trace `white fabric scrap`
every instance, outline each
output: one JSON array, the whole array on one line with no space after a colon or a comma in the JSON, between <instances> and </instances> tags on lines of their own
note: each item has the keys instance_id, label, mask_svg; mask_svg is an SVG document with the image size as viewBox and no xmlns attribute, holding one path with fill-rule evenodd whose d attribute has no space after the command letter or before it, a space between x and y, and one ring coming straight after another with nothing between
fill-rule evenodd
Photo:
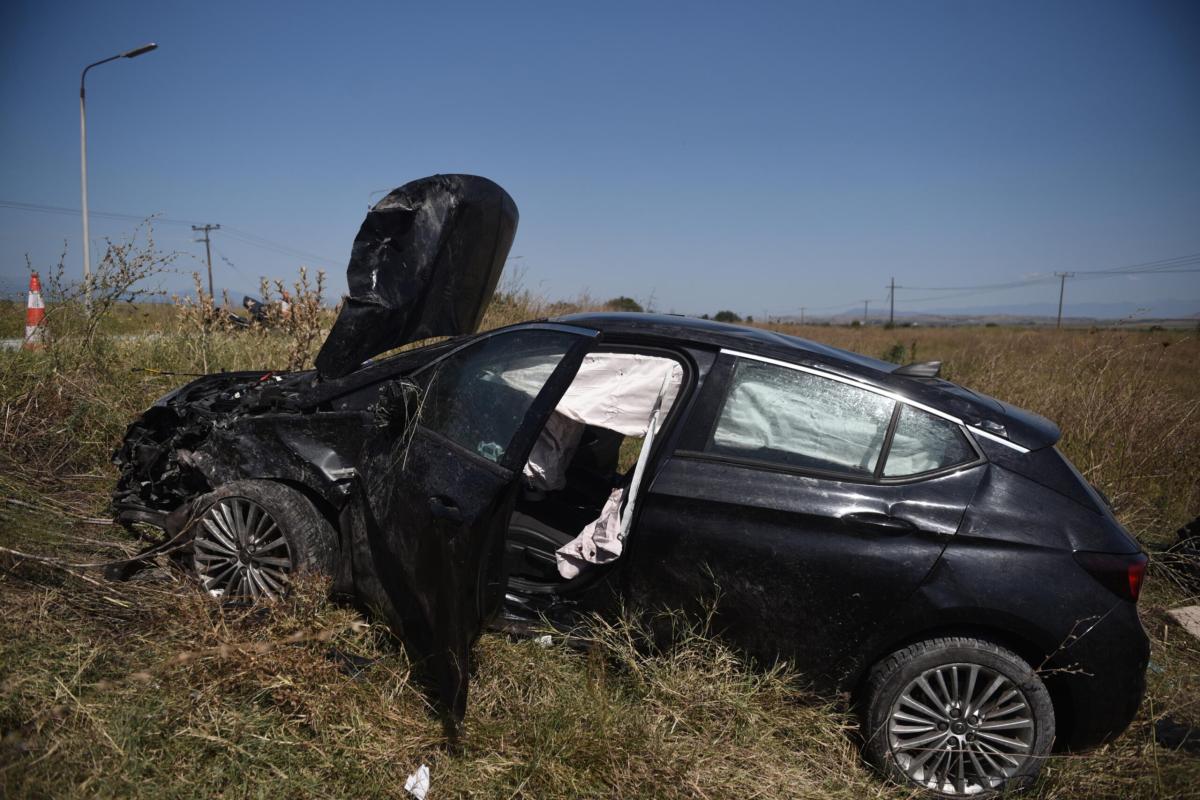
<instances>
[{"instance_id":1,"label":"white fabric scrap","mask_svg":"<svg viewBox=\"0 0 1200 800\"><path fill-rule=\"evenodd\" d=\"M419 800L425 800L426 795L430 787L430 772L427 766L423 764L415 772L409 775L404 785L404 789L411 795Z\"/></svg>"},{"instance_id":2,"label":"white fabric scrap","mask_svg":"<svg viewBox=\"0 0 1200 800\"><path fill-rule=\"evenodd\" d=\"M614 489L605 503L598 518L584 527L579 535L556 551L556 561L559 574L565 579L571 579L579 575L582 570L592 565L608 563L620 557L623 549L623 535L621 521L621 507L625 492L624 487Z\"/></svg>"}]
</instances>

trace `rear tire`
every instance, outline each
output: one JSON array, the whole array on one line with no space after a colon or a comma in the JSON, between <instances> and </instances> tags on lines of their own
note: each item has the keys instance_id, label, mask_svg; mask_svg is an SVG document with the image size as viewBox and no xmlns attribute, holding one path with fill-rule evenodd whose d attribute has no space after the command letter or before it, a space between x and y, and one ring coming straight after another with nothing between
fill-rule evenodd
<instances>
[{"instance_id":1,"label":"rear tire","mask_svg":"<svg viewBox=\"0 0 1200 800\"><path fill-rule=\"evenodd\" d=\"M1054 712L1049 693L1029 664L1010 651L985 640L963 637L946 637L922 641L891 654L872 669L867 682L863 712L864 756L898 783L920 787L945 797L982 796L1024 788L1032 784L1052 746L1055 732Z\"/></svg>"},{"instance_id":2,"label":"rear tire","mask_svg":"<svg viewBox=\"0 0 1200 800\"><path fill-rule=\"evenodd\" d=\"M204 590L216 597L257 600L278 598L289 592L291 575L308 572L333 574L337 557L337 536L332 526L306 496L291 487L273 481L247 480L229 483L198 499L194 507L196 514L191 565Z\"/></svg>"}]
</instances>

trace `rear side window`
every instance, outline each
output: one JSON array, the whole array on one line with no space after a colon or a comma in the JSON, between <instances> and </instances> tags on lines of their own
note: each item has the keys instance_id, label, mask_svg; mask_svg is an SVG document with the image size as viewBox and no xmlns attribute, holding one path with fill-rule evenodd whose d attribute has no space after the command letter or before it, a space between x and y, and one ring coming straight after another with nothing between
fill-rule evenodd
<instances>
[{"instance_id":1,"label":"rear side window","mask_svg":"<svg viewBox=\"0 0 1200 800\"><path fill-rule=\"evenodd\" d=\"M729 390L705 452L762 461L797 468L872 477L883 446L894 406L892 399L829 379L796 370L749 360L738 360L731 378Z\"/></svg>"},{"instance_id":2,"label":"rear side window","mask_svg":"<svg viewBox=\"0 0 1200 800\"><path fill-rule=\"evenodd\" d=\"M447 357L424 374L425 391L421 401L420 424L491 461L500 463L537 396L563 357L578 339L573 335L555 331L527 330L488 337Z\"/></svg>"},{"instance_id":3,"label":"rear side window","mask_svg":"<svg viewBox=\"0 0 1200 800\"><path fill-rule=\"evenodd\" d=\"M907 405L902 405L894 436L887 457L883 472L884 477L893 478L909 476L943 469L959 464L974 461L977 456L966 440L957 424Z\"/></svg>"}]
</instances>

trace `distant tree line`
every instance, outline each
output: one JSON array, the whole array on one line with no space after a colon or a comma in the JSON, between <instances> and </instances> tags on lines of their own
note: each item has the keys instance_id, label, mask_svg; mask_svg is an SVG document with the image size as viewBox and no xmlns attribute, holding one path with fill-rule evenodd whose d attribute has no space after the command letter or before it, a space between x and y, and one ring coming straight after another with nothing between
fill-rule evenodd
<instances>
[{"instance_id":1,"label":"distant tree line","mask_svg":"<svg viewBox=\"0 0 1200 800\"><path fill-rule=\"evenodd\" d=\"M608 300L604 304L604 308L611 311L630 312L641 312L645 310L641 304L632 298L625 296L619 296ZM732 310L720 310L711 316L705 312L700 318L706 320L711 319L719 322L732 323L740 323L744 321L750 323L754 322L754 316L743 317Z\"/></svg>"}]
</instances>

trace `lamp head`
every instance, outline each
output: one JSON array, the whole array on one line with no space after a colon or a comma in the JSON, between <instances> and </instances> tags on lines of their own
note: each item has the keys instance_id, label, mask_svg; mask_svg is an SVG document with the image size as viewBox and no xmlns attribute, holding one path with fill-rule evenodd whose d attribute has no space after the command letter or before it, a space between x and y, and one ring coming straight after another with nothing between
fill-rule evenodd
<instances>
[{"instance_id":1,"label":"lamp head","mask_svg":"<svg viewBox=\"0 0 1200 800\"><path fill-rule=\"evenodd\" d=\"M125 52L121 54L121 57L128 58L133 58L155 50L159 46L155 43L149 43Z\"/></svg>"}]
</instances>

